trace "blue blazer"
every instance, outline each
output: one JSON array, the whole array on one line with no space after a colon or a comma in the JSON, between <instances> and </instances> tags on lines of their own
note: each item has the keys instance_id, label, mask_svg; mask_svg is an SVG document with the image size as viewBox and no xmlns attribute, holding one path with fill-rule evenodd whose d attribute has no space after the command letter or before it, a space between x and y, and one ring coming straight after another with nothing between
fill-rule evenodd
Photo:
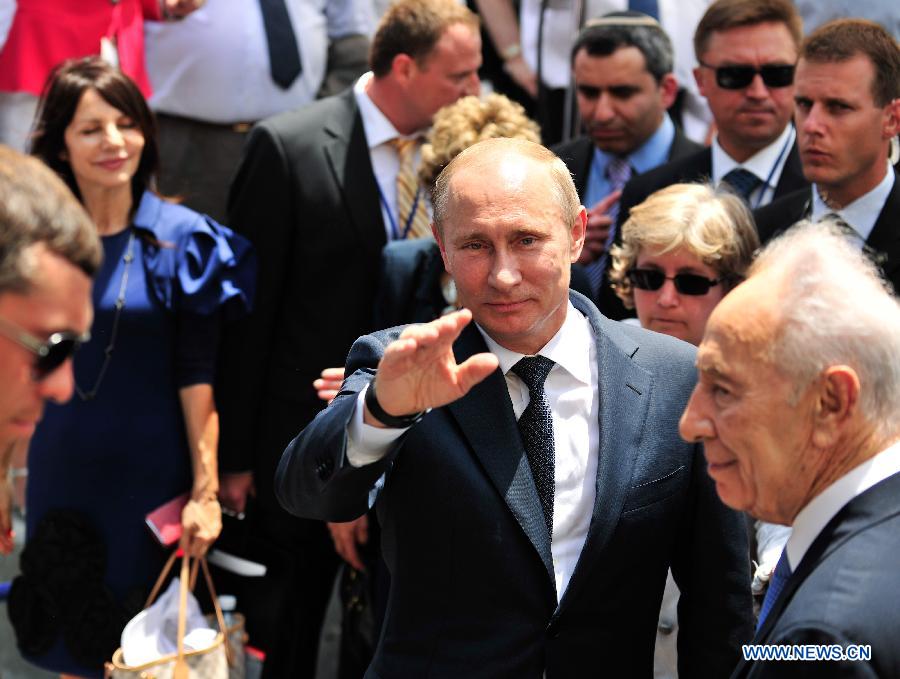
<instances>
[{"instance_id":1,"label":"blue blazer","mask_svg":"<svg viewBox=\"0 0 900 679\"><path fill-rule=\"evenodd\" d=\"M376 504L382 530L383 555L392 576L383 634L366 677L547 677L622 676L651 678L656 624L669 565L681 590L679 664L682 676L726 676L737 662L739 647L752 635L747 536L741 517L720 504L699 446L680 440L676 425L695 381L692 347L672 338L607 320L584 296L570 292L573 304L590 320L597 345L601 436L594 507L586 542L565 594L557 606L549 538L503 376L498 370L453 404L433 410L406 432L381 461L357 469L345 462L346 431L360 390L371 380L385 346L399 335L402 327L365 336L355 343L347 362L347 379L338 397L287 447L276 474L276 492L286 510L302 516L333 521L347 521L365 513L370 490L383 473L387 477ZM458 361L487 350L479 331L470 324L453 346Z\"/></svg>"},{"instance_id":2,"label":"blue blazer","mask_svg":"<svg viewBox=\"0 0 900 679\"><path fill-rule=\"evenodd\" d=\"M900 677L900 625L897 620L900 609L900 580L897 556L900 552L900 474L894 474L856 497L838 512L817 537L786 584L754 640L758 644L871 645L871 660L845 661L741 662L733 674L733 679L773 677Z\"/></svg>"}]
</instances>

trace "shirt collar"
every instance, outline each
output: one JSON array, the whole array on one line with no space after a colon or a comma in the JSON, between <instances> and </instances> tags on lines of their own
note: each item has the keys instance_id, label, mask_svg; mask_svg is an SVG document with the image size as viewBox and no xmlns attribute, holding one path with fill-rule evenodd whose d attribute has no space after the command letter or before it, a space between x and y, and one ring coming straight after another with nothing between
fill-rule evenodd
<instances>
[{"instance_id":1,"label":"shirt collar","mask_svg":"<svg viewBox=\"0 0 900 679\"><path fill-rule=\"evenodd\" d=\"M713 141L712 150L712 179L714 184L718 184L727 173L736 168L743 168L751 172L763 182L768 181L769 188L775 188L780 178L781 171L788 154L788 149L794 141L795 135L793 125L788 124L778 138L769 145L762 149L742 163L735 161L719 144L718 137Z\"/></svg>"},{"instance_id":2,"label":"shirt collar","mask_svg":"<svg viewBox=\"0 0 900 679\"><path fill-rule=\"evenodd\" d=\"M793 529L785 548L791 571L795 570L814 541L832 518L850 501L881 481L900 472L900 442L898 442L859 465L833 483L808 503L797 515L793 523Z\"/></svg>"},{"instance_id":3,"label":"shirt collar","mask_svg":"<svg viewBox=\"0 0 900 679\"><path fill-rule=\"evenodd\" d=\"M636 174L644 173L666 162L675 136L675 127L670 117L666 114L657 130L639 147L629 154L625 158ZM607 166L612 155L595 147L594 152L595 169L605 175Z\"/></svg>"},{"instance_id":4,"label":"shirt collar","mask_svg":"<svg viewBox=\"0 0 900 679\"><path fill-rule=\"evenodd\" d=\"M368 82L373 76L371 71L362 75L356 82L354 86L354 93L361 116L366 139L370 150L396 138L403 137L384 114L371 99L365 89Z\"/></svg>"},{"instance_id":5,"label":"shirt collar","mask_svg":"<svg viewBox=\"0 0 900 679\"><path fill-rule=\"evenodd\" d=\"M536 353L552 360L577 380L585 384L591 385L590 346L594 339L584 316L568 301L566 317L558 332ZM498 357L501 370L505 376L524 355L508 349L499 344L487 334L481 326L475 324L486 343L489 351Z\"/></svg>"},{"instance_id":6,"label":"shirt collar","mask_svg":"<svg viewBox=\"0 0 900 679\"><path fill-rule=\"evenodd\" d=\"M834 210L825 203L818 190L817 186L813 185L812 192L812 207L810 217L811 221L816 222L821 221L826 215L836 214L850 226L861 238L864 243L869 237L894 185L895 178L893 169L888 162L885 176L877 186L842 209Z\"/></svg>"}]
</instances>

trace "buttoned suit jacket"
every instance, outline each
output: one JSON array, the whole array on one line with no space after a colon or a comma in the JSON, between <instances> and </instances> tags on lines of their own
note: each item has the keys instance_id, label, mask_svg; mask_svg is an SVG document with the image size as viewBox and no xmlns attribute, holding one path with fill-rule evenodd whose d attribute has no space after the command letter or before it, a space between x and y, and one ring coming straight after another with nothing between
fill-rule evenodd
<instances>
[{"instance_id":1,"label":"buttoned suit jacket","mask_svg":"<svg viewBox=\"0 0 900 679\"><path fill-rule=\"evenodd\" d=\"M880 212L866 243L878 256L878 263L885 277L892 285L895 292L900 292L900 180L895 169L895 182ZM800 220L808 218L811 213L812 189L806 188L792 193L754 212L754 216L761 242L764 244L781 233Z\"/></svg>"},{"instance_id":2,"label":"buttoned suit jacket","mask_svg":"<svg viewBox=\"0 0 900 679\"><path fill-rule=\"evenodd\" d=\"M900 575L897 568L897 555L900 551L900 474L894 474L852 500L837 513L816 538L789 579L754 639L755 644L813 644L846 646L852 644L871 645L871 659L866 661L740 661L731 679L755 679L779 677L900 677L900 647L897 642L900 631L897 614L900 609Z\"/></svg>"},{"instance_id":3,"label":"buttoned suit jacket","mask_svg":"<svg viewBox=\"0 0 900 679\"><path fill-rule=\"evenodd\" d=\"M692 347L673 338L608 321L584 296L569 292L574 305L589 318L595 339L599 371L600 445L594 506L585 546L562 599L557 606L550 541L504 379L499 369L459 400L425 414L378 462L354 469L344 458L347 428L360 391L370 382L386 345L400 334L401 327L360 338L351 351L342 393L287 448L278 469L275 488L286 509L301 516L345 522L365 512L370 490L382 473L387 475L375 505L383 531L383 554L391 574L391 588L382 636L366 677L516 677L652 676L653 649L661 598L670 564L681 589L679 659L682 676L726 676L737 661L738 645L751 636L747 537L740 516L721 505L706 471L701 447L680 440L676 426L695 380ZM487 350L479 331L470 324L453 346L457 361Z\"/></svg>"},{"instance_id":4,"label":"buttoned suit jacket","mask_svg":"<svg viewBox=\"0 0 900 679\"><path fill-rule=\"evenodd\" d=\"M589 137L585 136L554 147L554 151L566 164L573 176L578 194L583 200L586 194L587 183L594 154L595 145ZM608 277L605 272L597 297L592 299L602 313L617 320L634 314L627 311L621 301L610 286ZM677 126L667 158L669 162L677 160L701 151L703 147L687 138Z\"/></svg>"}]
</instances>

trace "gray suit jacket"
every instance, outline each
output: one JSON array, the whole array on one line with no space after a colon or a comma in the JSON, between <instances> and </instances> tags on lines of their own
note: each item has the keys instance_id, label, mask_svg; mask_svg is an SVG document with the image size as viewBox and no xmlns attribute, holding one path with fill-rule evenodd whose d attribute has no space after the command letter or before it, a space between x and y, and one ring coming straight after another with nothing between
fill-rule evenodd
<instances>
[{"instance_id":1,"label":"gray suit jacket","mask_svg":"<svg viewBox=\"0 0 900 679\"><path fill-rule=\"evenodd\" d=\"M431 411L378 462L357 469L345 462L346 429L360 390L370 381L384 348L403 328L363 336L352 348L342 393L287 448L277 471L276 490L285 508L297 515L346 522L366 511L370 488L383 473L387 478L376 505L382 530L383 555L391 573L391 587L383 633L367 677L542 677L582 677L594 671L629 677L651 677L656 623L669 565L681 587L679 657L682 676L725 676L737 662L739 645L751 635L747 536L740 516L721 505L707 471L700 446L686 443L677 435L677 423L695 381L692 347L672 338L607 320L583 295L569 293L577 309L589 318L597 344L601 435L594 508L585 546L564 596L557 606L549 537L503 376L498 370L453 404ZM453 346L458 361L487 350L479 332L470 324Z\"/></svg>"}]
</instances>

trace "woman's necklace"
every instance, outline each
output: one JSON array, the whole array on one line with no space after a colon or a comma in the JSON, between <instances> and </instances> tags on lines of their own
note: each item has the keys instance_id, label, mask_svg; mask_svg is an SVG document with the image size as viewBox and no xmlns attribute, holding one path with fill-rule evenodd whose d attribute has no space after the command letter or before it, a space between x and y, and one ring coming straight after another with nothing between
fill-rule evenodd
<instances>
[{"instance_id":1,"label":"woman's necklace","mask_svg":"<svg viewBox=\"0 0 900 679\"><path fill-rule=\"evenodd\" d=\"M80 399L84 401L90 401L95 397L101 385L114 351L120 317L125 305L125 298L130 266L134 258L133 251L135 239L135 233L133 228L130 233L123 260L124 264L118 295L115 304L115 310L108 343L104 351L104 359L92 388L87 391L82 390L76 382L75 390Z\"/></svg>"}]
</instances>

